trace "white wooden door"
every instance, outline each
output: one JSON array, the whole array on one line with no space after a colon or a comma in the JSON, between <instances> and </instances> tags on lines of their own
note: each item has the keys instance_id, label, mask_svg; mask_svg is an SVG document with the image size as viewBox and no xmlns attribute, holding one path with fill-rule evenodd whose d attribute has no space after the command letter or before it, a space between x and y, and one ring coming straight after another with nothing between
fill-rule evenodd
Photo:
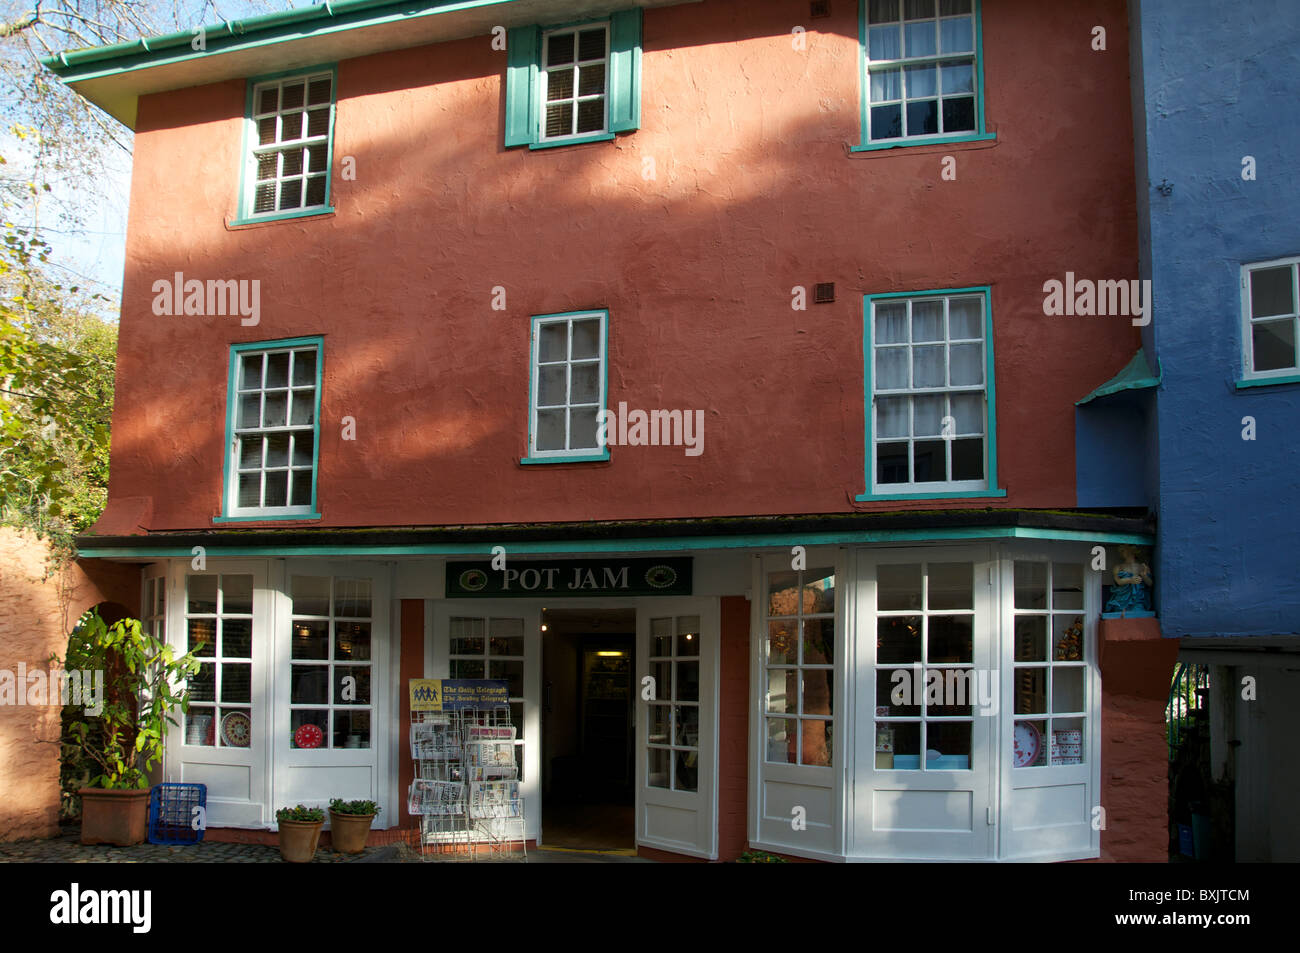
<instances>
[{"instance_id":1,"label":"white wooden door","mask_svg":"<svg viewBox=\"0 0 1300 953\"><path fill-rule=\"evenodd\" d=\"M516 728L516 762L519 768L520 791L524 801L526 838L536 840L539 834L542 808L540 777L540 707L541 681L540 608L535 604L509 600L462 599L437 602L434 611L434 636L426 657L425 678L498 679L507 680L512 720Z\"/></svg>"},{"instance_id":2,"label":"white wooden door","mask_svg":"<svg viewBox=\"0 0 1300 953\"><path fill-rule=\"evenodd\" d=\"M285 578L274 638L276 706L273 724L275 757L273 788L274 808L300 803L325 807L331 798L376 800L385 808L374 826L387 827L395 820L388 795L388 766L392 748L389 682L390 609L387 568L380 565L290 561L284 567Z\"/></svg>"},{"instance_id":3,"label":"white wooden door","mask_svg":"<svg viewBox=\"0 0 1300 953\"><path fill-rule=\"evenodd\" d=\"M717 723L720 623L717 600L690 598L657 598L637 600L636 727L636 836L638 845L712 859L717 858Z\"/></svg>"},{"instance_id":4,"label":"white wooden door","mask_svg":"<svg viewBox=\"0 0 1300 953\"><path fill-rule=\"evenodd\" d=\"M995 733L1002 696L996 675L997 646L993 592L994 569L987 546L954 549L862 550L859 558L858 629L858 702L855 721L854 854L895 859L975 859L992 857L997 842L992 790L997 776Z\"/></svg>"},{"instance_id":5,"label":"white wooden door","mask_svg":"<svg viewBox=\"0 0 1300 953\"><path fill-rule=\"evenodd\" d=\"M209 826L258 827L269 823L269 769L272 708L270 635L275 593L269 588L266 562L209 562L203 571L195 571L187 561L176 562L170 576L169 642L179 654L196 649L201 670L189 680L190 702L188 714L177 713L178 724L168 730L165 780L207 785L206 821Z\"/></svg>"}]
</instances>

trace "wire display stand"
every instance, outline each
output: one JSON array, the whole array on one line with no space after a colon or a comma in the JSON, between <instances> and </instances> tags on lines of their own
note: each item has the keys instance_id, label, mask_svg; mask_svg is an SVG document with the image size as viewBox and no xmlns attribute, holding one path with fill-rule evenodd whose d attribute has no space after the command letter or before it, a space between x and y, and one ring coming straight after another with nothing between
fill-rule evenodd
<instances>
[{"instance_id":1,"label":"wire display stand","mask_svg":"<svg viewBox=\"0 0 1300 953\"><path fill-rule=\"evenodd\" d=\"M526 860L524 808L520 792L514 742L516 731L507 705L486 709L467 709L444 712L412 711L409 741L416 770L408 792L408 813L420 817L420 840L423 859L476 861L481 850L487 850L490 859Z\"/></svg>"}]
</instances>

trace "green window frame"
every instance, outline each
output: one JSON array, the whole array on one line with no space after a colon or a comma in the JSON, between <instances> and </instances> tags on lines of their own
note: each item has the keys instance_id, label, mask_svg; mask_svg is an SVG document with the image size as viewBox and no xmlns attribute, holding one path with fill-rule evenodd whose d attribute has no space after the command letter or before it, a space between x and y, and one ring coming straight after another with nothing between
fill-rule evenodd
<instances>
[{"instance_id":1,"label":"green window frame","mask_svg":"<svg viewBox=\"0 0 1300 953\"><path fill-rule=\"evenodd\" d=\"M318 519L317 492L319 465L321 386L323 371L323 338L317 336L233 345L229 364L226 439L223 469L223 515L213 522L295 519ZM279 502L278 486L284 485L283 503ZM248 497L256 483L256 503ZM309 480L309 492L302 486Z\"/></svg>"},{"instance_id":2,"label":"green window frame","mask_svg":"<svg viewBox=\"0 0 1300 953\"><path fill-rule=\"evenodd\" d=\"M864 302L865 493L855 496L856 501L1005 497L997 482L997 447L991 286L866 295ZM983 440L983 477L955 479L957 445L977 438ZM880 480L882 468L891 464L878 459L882 442L893 452L906 445L908 480ZM963 303L963 312L975 298L980 302L979 337L953 322L953 302ZM978 363L983 381L968 379L971 363L961 362L965 377L955 377L954 348L966 351L978 345L983 349ZM902 405L903 417L892 416L903 427L878 436L878 412L885 412L882 400ZM953 404L953 399L983 397L981 431L967 426L970 415ZM945 480L917 480L918 456L943 465ZM933 427L932 405L923 417L918 401L943 401L938 432ZM879 371L889 368L891 378L901 372L905 381L889 380ZM877 334L877 318L883 320L888 333ZM880 351L903 356L901 365ZM937 444L943 451L939 457L932 456ZM918 305L926 309L923 315L914 314ZM942 370L942 380L928 376ZM969 329L968 314L960 326ZM942 366L932 361L941 356Z\"/></svg>"},{"instance_id":3,"label":"green window frame","mask_svg":"<svg viewBox=\"0 0 1300 953\"><path fill-rule=\"evenodd\" d=\"M985 85L982 48L982 0L859 0L861 112L861 144L851 148L854 153L927 144L994 140L996 136L986 131L984 101Z\"/></svg>"},{"instance_id":4,"label":"green window frame","mask_svg":"<svg viewBox=\"0 0 1300 953\"><path fill-rule=\"evenodd\" d=\"M510 29L507 36L506 107L505 146L536 149L612 140L616 134L638 130L641 119L641 9L617 12L605 19L547 26L532 26ZM597 105L603 95L604 121L599 128L585 119L587 108ZM584 53L580 49L603 28L606 32L604 57L595 48ZM573 36L572 60L559 49L568 36ZM559 132L567 105L570 124L568 133Z\"/></svg>"},{"instance_id":5,"label":"green window frame","mask_svg":"<svg viewBox=\"0 0 1300 953\"><path fill-rule=\"evenodd\" d=\"M239 213L233 224L244 224L334 213L330 204L332 184L332 161L337 89L337 71L333 64L258 77L248 80L240 180Z\"/></svg>"}]
</instances>

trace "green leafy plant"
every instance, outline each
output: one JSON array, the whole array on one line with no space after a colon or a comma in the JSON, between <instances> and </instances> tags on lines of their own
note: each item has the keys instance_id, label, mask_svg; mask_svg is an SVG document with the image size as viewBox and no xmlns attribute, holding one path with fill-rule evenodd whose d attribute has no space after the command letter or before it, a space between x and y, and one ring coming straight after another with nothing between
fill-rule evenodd
<instances>
[{"instance_id":1,"label":"green leafy plant","mask_svg":"<svg viewBox=\"0 0 1300 953\"><path fill-rule=\"evenodd\" d=\"M319 808L308 807L302 803L292 807L284 807L277 810L276 815L277 822L298 822L311 823L324 821L324 811Z\"/></svg>"},{"instance_id":2,"label":"green leafy plant","mask_svg":"<svg viewBox=\"0 0 1300 953\"><path fill-rule=\"evenodd\" d=\"M378 815L382 810L376 802L371 800L361 800L345 801L339 798L332 798L329 807L331 812L342 815L352 815L363 816Z\"/></svg>"},{"instance_id":3,"label":"green leafy plant","mask_svg":"<svg viewBox=\"0 0 1300 953\"><path fill-rule=\"evenodd\" d=\"M760 850L750 850L741 854L737 859L736 863L787 863L788 861L783 857Z\"/></svg>"},{"instance_id":4,"label":"green leafy plant","mask_svg":"<svg viewBox=\"0 0 1300 953\"><path fill-rule=\"evenodd\" d=\"M66 659L51 658L66 670L83 670L102 675L103 694L96 705L83 704L67 728L66 741L99 772L88 779L88 787L110 789L147 789L150 770L161 761L167 726L179 724L171 713L177 708L188 713L189 689L180 685L200 669L193 651L177 658L173 648L142 628L141 621L127 618L108 626L93 609L83 616L70 639ZM89 711L101 704L103 709L97 716Z\"/></svg>"}]
</instances>

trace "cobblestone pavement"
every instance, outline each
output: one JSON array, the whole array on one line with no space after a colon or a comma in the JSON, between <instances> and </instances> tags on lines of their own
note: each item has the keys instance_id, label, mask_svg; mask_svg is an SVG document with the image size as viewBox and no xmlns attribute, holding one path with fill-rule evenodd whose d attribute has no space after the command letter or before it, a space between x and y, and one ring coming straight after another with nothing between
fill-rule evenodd
<instances>
[{"instance_id":1,"label":"cobblestone pavement","mask_svg":"<svg viewBox=\"0 0 1300 953\"><path fill-rule=\"evenodd\" d=\"M0 844L0 863L282 863L278 847L252 844L221 843L207 840L194 845L172 846L145 844L129 847L99 845L91 846L81 844L79 830L72 830L52 839L20 841ZM326 848L317 851L312 863L345 863L357 861L385 851L384 847L370 847L361 855L345 855Z\"/></svg>"}]
</instances>

